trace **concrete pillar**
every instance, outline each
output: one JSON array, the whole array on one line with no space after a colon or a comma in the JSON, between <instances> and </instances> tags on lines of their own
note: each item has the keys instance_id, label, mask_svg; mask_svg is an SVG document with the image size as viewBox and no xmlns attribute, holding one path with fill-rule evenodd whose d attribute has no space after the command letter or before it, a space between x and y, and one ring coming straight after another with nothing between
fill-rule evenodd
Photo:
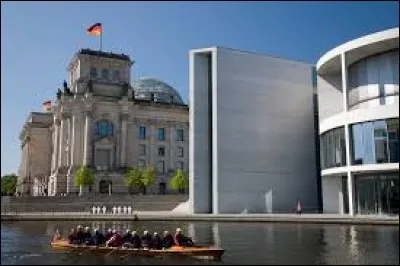
<instances>
[{"instance_id":1,"label":"concrete pillar","mask_svg":"<svg viewBox=\"0 0 400 266\"><path fill-rule=\"evenodd\" d=\"M348 70L346 61L346 57L345 53L342 53L341 56L341 75L342 79L343 105L343 111L346 112L348 111L348 87L347 89L348 80L347 82Z\"/></svg>"},{"instance_id":2,"label":"concrete pillar","mask_svg":"<svg viewBox=\"0 0 400 266\"><path fill-rule=\"evenodd\" d=\"M343 104L343 112L348 112L348 70L346 60L346 54L342 52L341 57L341 76L342 82ZM349 213L352 216L354 216L355 212L354 204L355 206L354 187L353 176L349 169L347 171L347 185L348 191ZM349 124L345 124L344 128L345 132L345 140L346 156L346 160L347 170L351 165L350 139Z\"/></svg>"},{"instance_id":3,"label":"concrete pillar","mask_svg":"<svg viewBox=\"0 0 400 266\"><path fill-rule=\"evenodd\" d=\"M85 165L89 165L90 163L91 142L91 116L90 111L85 110L85 120L84 139L84 147L83 164Z\"/></svg>"},{"instance_id":4,"label":"concrete pillar","mask_svg":"<svg viewBox=\"0 0 400 266\"><path fill-rule=\"evenodd\" d=\"M122 114L121 117L121 129L120 154L120 165L121 167L125 167L126 165L126 153L127 131L128 115L126 114Z\"/></svg>"}]
</instances>

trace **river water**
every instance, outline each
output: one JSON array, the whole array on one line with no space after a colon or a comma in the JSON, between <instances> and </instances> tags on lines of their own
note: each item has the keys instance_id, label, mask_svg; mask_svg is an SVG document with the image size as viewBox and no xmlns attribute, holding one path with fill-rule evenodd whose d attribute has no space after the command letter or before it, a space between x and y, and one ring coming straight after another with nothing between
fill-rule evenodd
<instances>
[{"instance_id":1,"label":"river water","mask_svg":"<svg viewBox=\"0 0 400 266\"><path fill-rule=\"evenodd\" d=\"M306 264L311 265L326 264L399 264L399 228L395 226L362 226L340 225L312 225L306 224L250 223L162 222L52 222L35 222L1 222L1 264L24 265L36 265L45 264L60 265L77 264L104 265L108 264L121 265L143 265L147 264L166 265L201 264L225 265L238 264ZM141 232L147 229L151 232L156 231L161 232L165 230L174 231L175 227L180 227L184 233L193 236L198 243L219 246L226 249L221 261L201 261L196 259L176 257L154 258L137 257L129 256L122 258L117 255L104 256L87 253L81 254L63 253L51 249L49 242L55 230L59 229L62 234L66 235L70 228L79 224L92 227L113 228L120 230L132 229Z\"/></svg>"}]
</instances>

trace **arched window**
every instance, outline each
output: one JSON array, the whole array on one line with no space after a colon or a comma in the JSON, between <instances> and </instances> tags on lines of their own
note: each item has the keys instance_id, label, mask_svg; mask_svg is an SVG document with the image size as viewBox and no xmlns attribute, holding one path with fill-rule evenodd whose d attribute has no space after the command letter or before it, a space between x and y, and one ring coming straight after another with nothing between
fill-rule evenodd
<instances>
[{"instance_id":1,"label":"arched window","mask_svg":"<svg viewBox=\"0 0 400 266\"><path fill-rule=\"evenodd\" d=\"M104 120L97 122L95 128L95 134L96 136L105 137L113 136L113 125L111 122Z\"/></svg>"}]
</instances>

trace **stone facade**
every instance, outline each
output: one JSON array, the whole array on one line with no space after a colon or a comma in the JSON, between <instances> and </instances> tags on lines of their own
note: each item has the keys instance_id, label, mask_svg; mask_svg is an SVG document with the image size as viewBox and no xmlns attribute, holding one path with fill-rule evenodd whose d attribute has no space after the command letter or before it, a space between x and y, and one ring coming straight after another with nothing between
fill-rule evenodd
<instances>
[{"instance_id":1,"label":"stone facade","mask_svg":"<svg viewBox=\"0 0 400 266\"><path fill-rule=\"evenodd\" d=\"M20 137L22 144L22 156L17 193L36 195L46 194L52 196L64 194L77 193L80 189L74 185L74 174L80 165L88 165L94 169L96 182L90 189L95 192L108 193L110 188L113 193L127 193L128 189L124 183L123 175L128 167L155 166L158 174L156 184L150 189L157 193L178 167L188 172L188 133L189 129L188 114L188 107L179 99L174 100L175 90L170 102L157 101L156 93L149 99L140 99L134 98L142 88L135 88L130 85L130 69L133 63L128 56L88 50L79 50L69 65L70 76L69 85L65 84L64 93L60 93L55 105L46 113L32 113L31 117L45 117L46 122L39 125L28 121L25 125ZM30 136L30 142L35 148L25 145L27 136ZM161 91L159 86L155 91Z\"/></svg>"}]
</instances>

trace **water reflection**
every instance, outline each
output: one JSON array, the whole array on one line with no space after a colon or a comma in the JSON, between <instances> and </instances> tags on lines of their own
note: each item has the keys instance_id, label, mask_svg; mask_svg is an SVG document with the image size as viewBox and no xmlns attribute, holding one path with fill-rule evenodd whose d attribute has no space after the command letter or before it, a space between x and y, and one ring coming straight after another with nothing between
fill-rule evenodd
<instances>
[{"instance_id":1,"label":"water reflection","mask_svg":"<svg viewBox=\"0 0 400 266\"><path fill-rule=\"evenodd\" d=\"M313 264L399 264L399 227L316 225L264 223L216 223L196 222L192 223L172 222L139 222L114 221L107 222L2 222L1 231L1 264L47 264L51 263L60 264L190 264ZM180 258L167 258L163 259L127 257L122 260L117 256L110 258L101 257L90 254L83 255L63 254L58 253L51 249L48 243L54 231L58 228L62 234L66 235L71 227L79 224L103 229L114 228L122 231L128 229L135 230L141 233L145 230L161 232L165 230L174 231L178 227L182 228L185 234L191 235L199 244L220 246L226 250L221 262L209 262Z\"/></svg>"}]
</instances>

